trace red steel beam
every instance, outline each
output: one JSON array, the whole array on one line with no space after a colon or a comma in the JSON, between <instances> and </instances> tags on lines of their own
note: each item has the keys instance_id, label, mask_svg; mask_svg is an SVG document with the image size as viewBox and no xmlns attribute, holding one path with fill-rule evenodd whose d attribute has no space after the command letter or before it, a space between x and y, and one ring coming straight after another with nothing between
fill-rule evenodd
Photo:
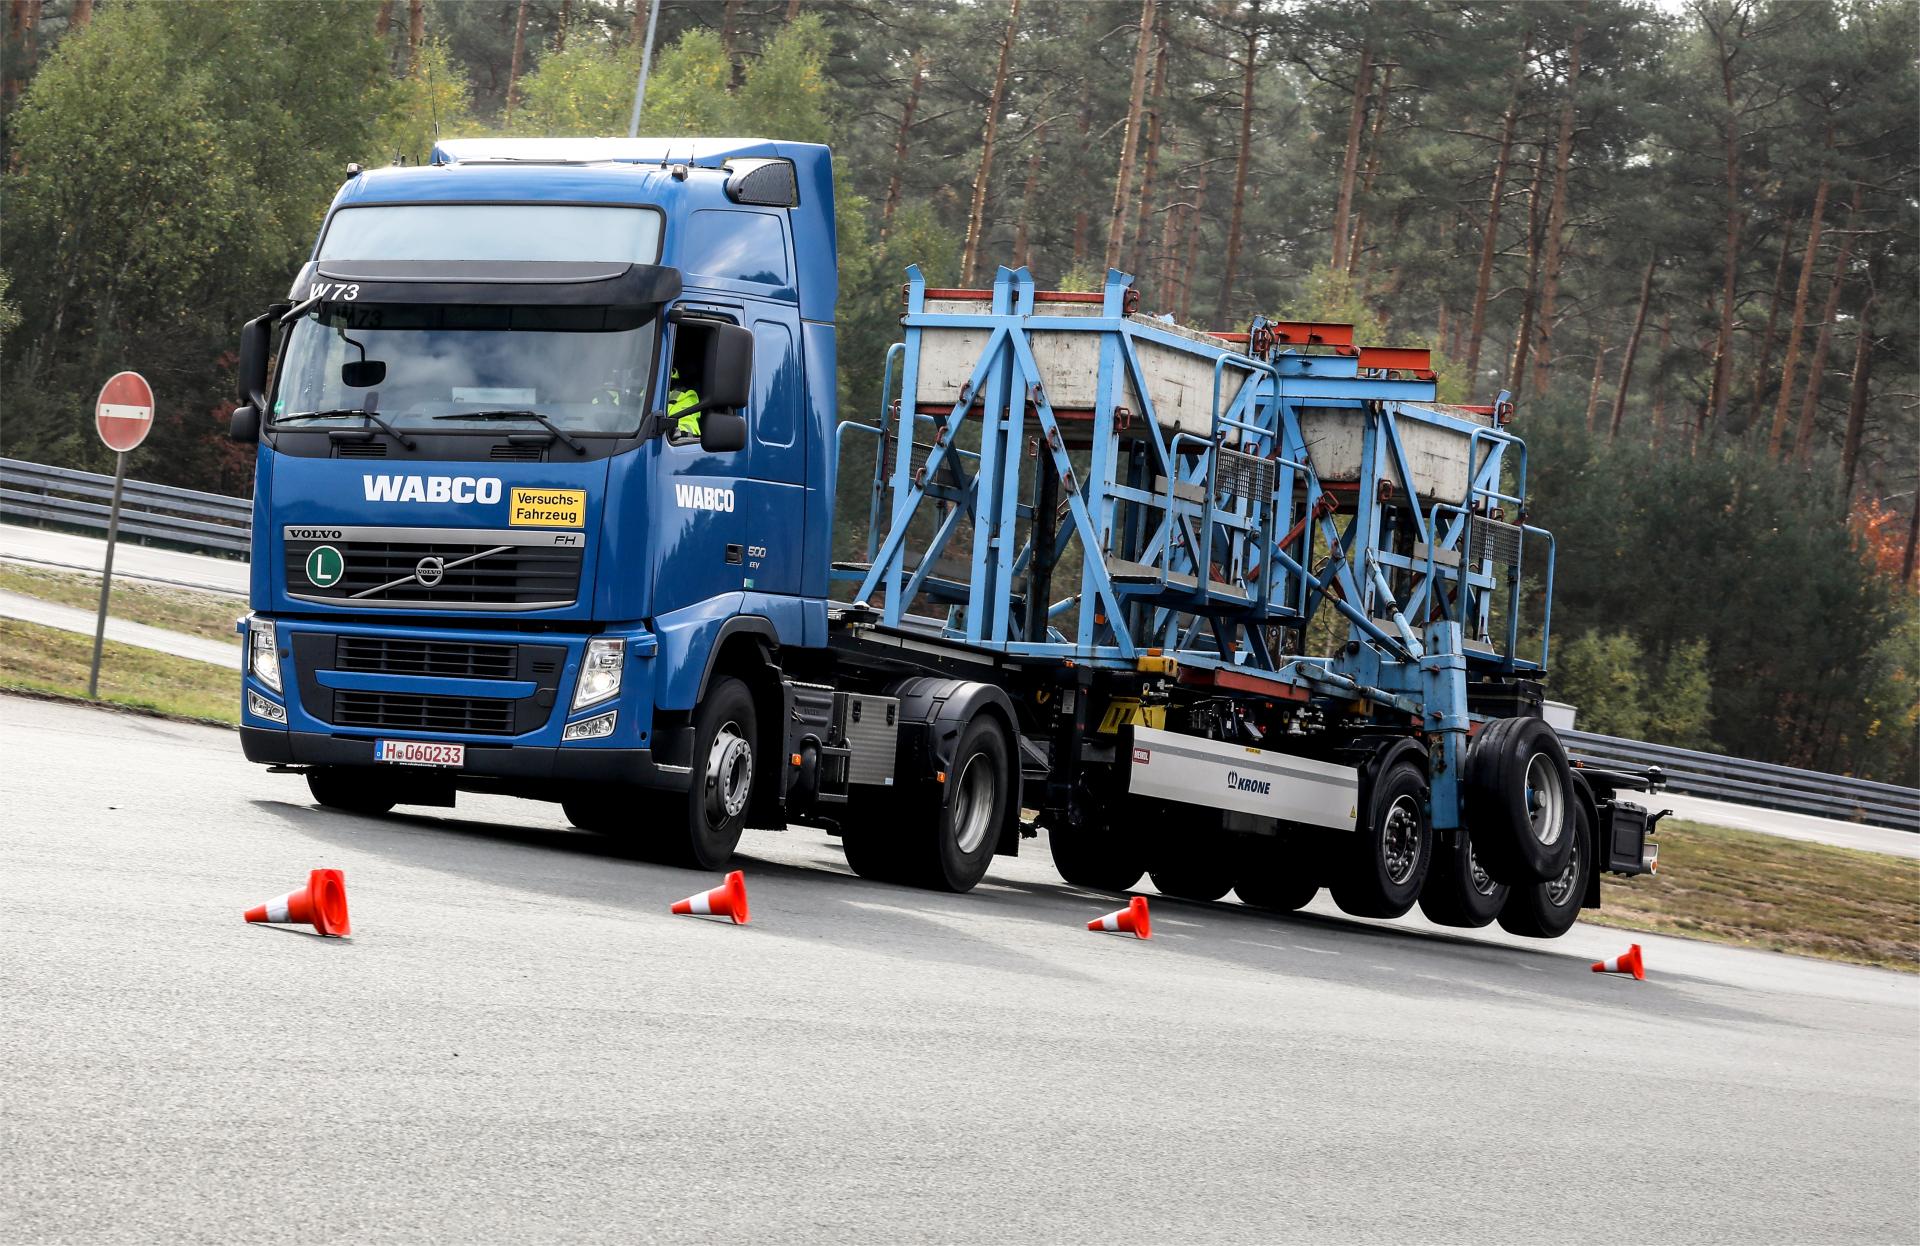
<instances>
[{"instance_id":1,"label":"red steel beam","mask_svg":"<svg viewBox=\"0 0 1920 1246\"><path fill-rule=\"evenodd\" d=\"M1362 370L1387 370L1411 372L1420 380L1434 380L1430 350L1423 348L1360 347L1358 367Z\"/></svg>"}]
</instances>

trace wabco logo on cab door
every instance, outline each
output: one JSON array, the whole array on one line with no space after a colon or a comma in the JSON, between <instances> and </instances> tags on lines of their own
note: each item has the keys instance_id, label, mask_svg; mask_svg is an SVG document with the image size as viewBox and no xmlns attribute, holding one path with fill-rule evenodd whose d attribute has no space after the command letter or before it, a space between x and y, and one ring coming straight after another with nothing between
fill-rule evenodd
<instances>
[{"instance_id":1,"label":"wabco logo on cab door","mask_svg":"<svg viewBox=\"0 0 1920 1246\"><path fill-rule=\"evenodd\" d=\"M675 489L677 503L681 508L723 512L733 512L735 508L733 489L676 484Z\"/></svg>"},{"instance_id":2,"label":"wabco logo on cab door","mask_svg":"<svg viewBox=\"0 0 1920 1246\"><path fill-rule=\"evenodd\" d=\"M369 475L363 475L365 498L369 502L468 503L490 504L499 502L502 494L501 479L464 476Z\"/></svg>"},{"instance_id":3,"label":"wabco logo on cab door","mask_svg":"<svg viewBox=\"0 0 1920 1246\"><path fill-rule=\"evenodd\" d=\"M1228 772L1227 779L1229 790L1261 795L1271 795L1271 781L1243 777L1232 771Z\"/></svg>"}]
</instances>

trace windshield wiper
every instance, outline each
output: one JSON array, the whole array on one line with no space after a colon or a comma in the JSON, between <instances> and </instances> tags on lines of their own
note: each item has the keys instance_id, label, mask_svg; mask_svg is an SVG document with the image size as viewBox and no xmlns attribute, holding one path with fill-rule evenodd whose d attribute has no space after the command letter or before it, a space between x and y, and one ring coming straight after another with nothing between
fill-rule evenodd
<instances>
[{"instance_id":1,"label":"windshield wiper","mask_svg":"<svg viewBox=\"0 0 1920 1246\"><path fill-rule=\"evenodd\" d=\"M529 409L502 409L473 412L463 412L431 417L437 421L460 420L491 421L514 419L531 419L540 423L577 453L583 455L587 453L586 447L548 417L538 411Z\"/></svg>"},{"instance_id":2,"label":"windshield wiper","mask_svg":"<svg viewBox=\"0 0 1920 1246\"><path fill-rule=\"evenodd\" d=\"M289 413L275 417L274 424L305 420L359 416L377 426L395 439L405 448L411 450L416 444L407 436L396 429L372 410L365 408L341 408L317 411Z\"/></svg>"}]
</instances>

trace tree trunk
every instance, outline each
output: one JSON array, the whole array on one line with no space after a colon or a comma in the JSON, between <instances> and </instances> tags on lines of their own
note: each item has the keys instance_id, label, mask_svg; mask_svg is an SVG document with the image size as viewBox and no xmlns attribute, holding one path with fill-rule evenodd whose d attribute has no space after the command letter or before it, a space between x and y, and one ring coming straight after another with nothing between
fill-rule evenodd
<instances>
[{"instance_id":1,"label":"tree trunk","mask_svg":"<svg viewBox=\"0 0 1920 1246\"><path fill-rule=\"evenodd\" d=\"M525 30L527 24L529 0L519 0L516 23L511 55L508 87L506 99L505 117L509 121L517 103L518 83L523 63Z\"/></svg>"},{"instance_id":2,"label":"tree trunk","mask_svg":"<svg viewBox=\"0 0 1920 1246\"><path fill-rule=\"evenodd\" d=\"M1693 429L1692 440L1696 451L1708 432L1724 419L1730 400L1733 331L1736 313L1739 254L1745 219L1740 197L1741 168L1739 123L1733 87L1733 67L1736 51L1727 50L1722 26L1711 28L1716 43L1726 114L1723 126L1723 153L1726 188L1726 216L1720 317L1712 360L1712 370L1708 398Z\"/></svg>"},{"instance_id":3,"label":"tree trunk","mask_svg":"<svg viewBox=\"0 0 1920 1246\"><path fill-rule=\"evenodd\" d=\"M424 0L409 0L409 21L407 51L409 73L416 68L424 40Z\"/></svg>"},{"instance_id":4,"label":"tree trunk","mask_svg":"<svg viewBox=\"0 0 1920 1246\"><path fill-rule=\"evenodd\" d=\"M1903 584L1912 584L1916 568L1916 546L1920 546L1920 497L1916 497L1912 510L1908 537L1904 555L1901 578Z\"/></svg>"},{"instance_id":5,"label":"tree trunk","mask_svg":"<svg viewBox=\"0 0 1920 1246\"><path fill-rule=\"evenodd\" d=\"M1605 359L1611 348L1596 345L1594 368L1590 382L1589 393L1585 417L1585 425L1590 438L1594 431L1594 419L1597 409Z\"/></svg>"},{"instance_id":6,"label":"tree trunk","mask_svg":"<svg viewBox=\"0 0 1920 1246\"><path fill-rule=\"evenodd\" d=\"M1157 34L1157 47L1150 91L1151 106L1147 115L1147 136L1146 159L1139 194L1139 206L1133 234L1132 256L1128 267L1137 274L1143 271L1152 258L1148 255L1154 191L1158 172L1159 150L1162 137L1164 102L1168 61L1168 34L1163 10Z\"/></svg>"},{"instance_id":7,"label":"tree trunk","mask_svg":"<svg viewBox=\"0 0 1920 1246\"><path fill-rule=\"evenodd\" d=\"M1848 229L1842 233L1826 302L1824 306L1814 352L1808 370L1808 378L1794 444L1794 459L1804 464L1809 457L1819 396L1824 382L1824 371L1831 342L1832 330L1845 281L1848 265L1860 222L1861 184L1855 181L1849 212Z\"/></svg>"},{"instance_id":8,"label":"tree trunk","mask_svg":"<svg viewBox=\"0 0 1920 1246\"><path fill-rule=\"evenodd\" d=\"M1119 265L1125 240L1126 209L1131 196L1136 150L1140 141L1141 120L1154 25L1157 13L1157 0L1143 0L1121 154L1116 181L1114 205L1111 213L1103 263L1108 270Z\"/></svg>"},{"instance_id":9,"label":"tree trunk","mask_svg":"<svg viewBox=\"0 0 1920 1246\"><path fill-rule=\"evenodd\" d=\"M1555 154L1554 182L1546 230L1546 248L1540 318L1540 336L1534 391L1543 393L1549 384L1554 352L1553 336L1557 328L1557 286L1564 256L1562 238L1567 210L1568 174L1574 138L1577 88L1580 76L1583 44L1587 33L1586 18L1591 4L1584 3L1569 46L1567 78Z\"/></svg>"},{"instance_id":10,"label":"tree trunk","mask_svg":"<svg viewBox=\"0 0 1920 1246\"><path fill-rule=\"evenodd\" d=\"M1650 306L1654 276L1657 264L1656 260L1650 260L1643 278L1638 308L1626 346L1609 425L1608 440L1610 444L1616 440L1622 426L1634 364Z\"/></svg>"},{"instance_id":11,"label":"tree trunk","mask_svg":"<svg viewBox=\"0 0 1920 1246\"><path fill-rule=\"evenodd\" d=\"M1250 162L1258 36L1254 22L1258 9L1257 0L1248 13L1242 88L1241 127L1231 204L1225 263L1215 309L1215 319L1223 324L1229 323L1230 305L1241 246L1246 187Z\"/></svg>"},{"instance_id":12,"label":"tree trunk","mask_svg":"<svg viewBox=\"0 0 1920 1246\"><path fill-rule=\"evenodd\" d=\"M1665 428L1666 386L1664 362L1671 348L1672 312L1663 313L1661 332L1657 348L1650 417L1652 428L1651 444L1658 449Z\"/></svg>"},{"instance_id":13,"label":"tree trunk","mask_svg":"<svg viewBox=\"0 0 1920 1246\"><path fill-rule=\"evenodd\" d=\"M1524 386L1532 341L1540 265L1542 256L1541 239L1540 202L1547 164L1547 152L1543 141L1538 150L1534 163L1534 175L1528 198L1528 260L1527 277L1519 326L1515 338L1507 388L1517 396Z\"/></svg>"},{"instance_id":14,"label":"tree trunk","mask_svg":"<svg viewBox=\"0 0 1920 1246\"><path fill-rule=\"evenodd\" d=\"M907 161L909 136L920 98L929 62L928 54L923 50L915 55L913 76L903 111L894 149L894 163L881 216L880 240L884 242L889 235L892 221L898 206L904 170Z\"/></svg>"},{"instance_id":15,"label":"tree trunk","mask_svg":"<svg viewBox=\"0 0 1920 1246\"><path fill-rule=\"evenodd\" d=\"M1830 186L1829 180L1823 176L1819 182L1812 212L1786 345L1778 396L1767 445L1768 456L1776 460L1780 458L1789 409L1794 395L1794 385L1808 298L1822 230L1822 217Z\"/></svg>"},{"instance_id":16,"label":"tree trunk","mask_svg":"<svg viewBox=\"0 0 1920 1246\"><path fill-rule=\"evenodd\" d=\"M1871 319L1877 302L1877 292L1870 292L1856 319L1855 350L1847 425L1843 450L1843 505L1850 509L1863 432L1872 357ZM1916 498L1916 507L1920 507L1920 498Z\"/></svg>"},{"instance_id":17,"label":"tree trunk","mask_svg":"<svg viewBox=\"0 0 1920 1246\"><path fill-rule=\"evenodd\" d=\"M393 12L394 0L382 0L376 15L376 37L384 41L389 34ZM79 0L85 4L90 13L91 0ZM80 4L77 2L75 12L77 18L80 11Z\"/></svg>"},{"instance_id":18,"label":"tree trunk","mask_svg":"<svg viewBox=\"0 0 1920 1246\"><path fill-rule=\"evenodd\" d=\"M1532 35L1530 28L1524 37L1521 52L1510 78L1509 102L1503 117L1476 280L1475 293L1471 307L1466 350L1466 370L1470 386L1477 390L1479 361L1485 326L1486 309L1494 266L1499 247L1499 227L1515 131L1520 110Z\"/></svg>"},{"instance_id":19,"label":"tree trunk","mask_svg":"<svg viewBox=\"0 0 1920 1246\"><path fill-rule=\"evenodd\" d=\"M1195 270L1197 263L1197 245L1206 203L1207 188L1212 165L1210 161L1202 164L1192 208L1186 213L1184 241L1181 248L1182 256L1179 267L1181 293L1178 319L1184 323L1190 322Z\"/></svg>"},{"instance_id":20,"label":"tree trunk","mask_svg":"<svg viewBox=\"0 0 1920 1246\"><path fill-rule=\"evenodd\" d=\"M1089 250L1090 215L1084 195L1075 195L1076 205L1073 235L1073 267L1078 268L1084 264ZM1081 152L1086 150L1091 126L1092 72L1084 69L1080 78L1079 112L1077 126ZM1096 33L1095 24L1099 12L1092 6L1086 6L1083 16L1083 31L1090 41Z\"/></svg>"},{"instance_id":21,"label":"tree trunk","mask_svg":"<svg viewBox=\"0 0 1920 1246\"><path fill-rule=\"evenodd\" d=\"M962 261L962 285L971 285L974 279L982 240L985 206L1001 109L1004 100L1011 48L1016 36L1022 0L1011 0L1008 19L1000 47L995 77L985 124L981 158L974 184Z\"/></svg>"},{"instance_id":22,"label":"tree trunk","mask_svg":"<svg viewBox=\"0 0 1920 1246\"><path fill-rule=\"evenodd\" d=\"M68 22L68 33L73 33L85 28L89 24L93 14L94 0L75 0L70 12Z\"/></svg>"},{"instance_id":23,"label":"tree trunk","mask_svg":"<svg viewBox=\"0 0 1920 1246\"><path fill-rule=\"evenodd\" d=\"M571 18L571 6L572 0L561 0L561 6L555 34L555 51L564 53L567 31Z\"/></svg>"},{"instance_id":24,"label":"tree trunk","mask_svg":"<svg viewBox=\"0 0 1920 1246\"><path fill-rule=\"evenodd\" d=\"M1029 233L1033 207L1036 200L1043 153L1048 129L1046 121L1042 120L1034 131L1023 190L1014 246L1015 264L1026 268L1030 263ZM1043 111L1048 105L1043 101Z\"/></svg>"},{"instance_id":25,"label":"tree trunk","mask_svg":"<svg viewBox=\"0 0 1920 1246\"><path fill-rule=\"evenodd\" d=\"M790 23L796 19L800 14L802 0L790 0L785 13L785 20Z\"/></svg>"},{"instance_id":26,"label":"tree trunk","mask_svg":"<svg viewBox=\"0 0 1920 1246\"><path fill-rule=\"evenodd\" d=\"M1345 271L1349 224L1358 167L1359 150L1364 129L1366 99L1371 92L1373 73L1373 55L1372 38L1370 32L1363 45L1352 96L1346 145L1333 224L1333 239L1331 267L1336 271Z\"/></svg>"},{"instance_id":27,"label":"tree trunk","mask_svg":"<svg viewBox=\"0 0 1920 1246\"><path fill-rule=\"evenodd\" d=\"M1357 278L1359 258L1364 240L1366 202L1371 195L1381 163L1381 141L1394 72L1398 66L1389 62L1383 69L1379 96L1374 106L1373 119L1369 132L1366 167L1360 186L1360 205L1354 209L1351 239L1348 245L1346 271L1350 279Z\"/></svg>"},{"instance_id":28,"label":"tree trunk","mask_svg":"<svg viewBox=\"0 0 1920 1246\"><path fill-rule=\"evenodd\" d=\"M742 0L724 0L721 38L723 54L729 65L733 64L739 5Z\"/></svg>"},{"instance_id":29,"label":"tree trunk","mask_svg":"<svg viewBox=\"0 0 1920 1246\"><path fill-rule=\"evenodd\" d=\"M1766 325L1762 339L1759 357L1754 368L1750 412L1757 414L1761 409L1767 372L1776 338L1778 314L1782 302L1785 277L1792 249L1793 227L1797 222L1797 217L1790 214L1783 229L1781 250L1776 266Z\"/></svg>"}]
</instances>

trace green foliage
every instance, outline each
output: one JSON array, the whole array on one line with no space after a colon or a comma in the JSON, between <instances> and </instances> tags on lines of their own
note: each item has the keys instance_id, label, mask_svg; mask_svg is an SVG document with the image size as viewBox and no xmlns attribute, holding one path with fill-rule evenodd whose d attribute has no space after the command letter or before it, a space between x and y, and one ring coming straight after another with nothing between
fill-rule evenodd
<instances>
[{"instance_id":1,"label":"green foliage","mask_svg":"<svg viewBox=\"0 0 1920 1246\"><path fill-rule=\"evenodd\" d=\"M18 306L5 297L10 280L5 270L0 269L0 342L4 342L5 337L20 324L22 317Z\"/></svg>"},{"instance_id":2,"label":"green foliage","mask_svg":"<svg viewBox=\"0 0 1920 1246\"><path fill-rule=\"evenodd\" d=\"M1638 642L1626 634L1590 631L1561 646L1555 658L1551 685L1555 698L1575 705L1578 711L1577 725L1581 730L1636 739L1644 737L1648 720L1643 702L1645 655Z\"/></svg>"},{"instance_id":3,"label":"green foliage","mask_svg":"<svg viewBox=\"0 0 1920 1246\"><path fill-rule=\"evenodd\" d=\"M429 38L421 49L415 67L392 85L389 104L377 117L373 150L385 158L417 164L428 161L437 135L458 136L474 128L471 87L463 71L453 65L446 43Z\"/></svg>"},{"instance_id":4,"label":"green foliage","mask_svg":"<svg viewBox=\"0 0 1920 1246\"><path fill-rule=\"evenodd\" d=\"M1664 667L1645 701L1647 740L1656 743L1699 750L1711 748L1712 689L1709 676L1708 643L1704 637L1675 644L1668 654Z\"/></svg>"}]
</instances>

